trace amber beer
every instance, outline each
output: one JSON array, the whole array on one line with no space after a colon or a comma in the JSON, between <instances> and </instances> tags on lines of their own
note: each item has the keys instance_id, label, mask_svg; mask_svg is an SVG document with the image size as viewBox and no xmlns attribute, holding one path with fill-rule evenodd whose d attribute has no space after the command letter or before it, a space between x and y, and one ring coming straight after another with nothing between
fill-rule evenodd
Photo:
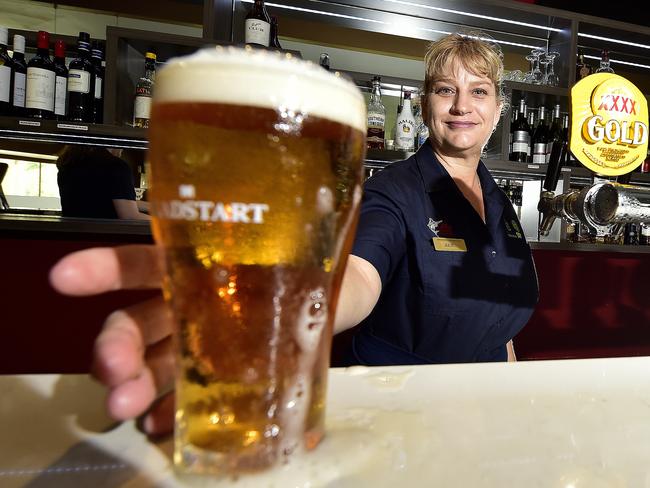
<instances>
[{"instance_id":1,"label":"amber beer","mask_svg":"<svg viewBox=\"0 0 650 488\"><path fill-rule=\"evenodd\" d=\"M309 63L275 53L219 47L170 62L158 75L150 126L151 192L155 241L164 249L166 264L165 296L174 313L177 360L177 396L174 464L183 472L237 475L284 463L294 454L315 447L323 435L326 386L334 313L343 270L356 224L365 147L365 107L362 96L352 84Z\"/></svg>"}]
</instances>

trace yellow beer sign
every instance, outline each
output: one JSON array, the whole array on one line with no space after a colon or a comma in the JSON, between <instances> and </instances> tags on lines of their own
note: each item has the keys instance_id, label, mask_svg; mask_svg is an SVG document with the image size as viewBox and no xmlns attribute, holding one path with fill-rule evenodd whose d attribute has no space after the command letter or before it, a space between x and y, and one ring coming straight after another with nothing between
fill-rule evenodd
<instances>
[{"instance_id":1,"label":"yellow beer sign","mask_svg":"<svg viewBox=\"0 0 650 488\"><path fill-rule=\"evenodd\" d=\"M646 99L636 86L623 77L609 73L597 73L586 77L574 85L571 91L571 110L572 120L571 127L570 150L581 163L591 170L602 175L612 176L626 174L642 164L647 155L648 135L648 108Z\"/></svg>"}]
</instances>

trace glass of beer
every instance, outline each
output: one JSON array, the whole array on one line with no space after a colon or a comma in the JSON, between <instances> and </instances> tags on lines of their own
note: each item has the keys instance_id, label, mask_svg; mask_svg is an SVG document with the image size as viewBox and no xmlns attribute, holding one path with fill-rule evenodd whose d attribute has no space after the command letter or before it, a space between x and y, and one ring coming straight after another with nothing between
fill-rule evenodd
<instances>
[{"instance_id":1,"label":"glass of beer","mask_svg":"<svg viewBox=\"0 0 650 488\"><path fill-rule=\"evenodd\" d=\"M352 243L360 201L365 147L366 116L364 99L352 82L285 53L217 46L169 62L157 75L149 132L151 172L150 187L155 242L164 250L166 271L163 293L173 312L176 365L175 467L182 472L236 476L286 463L293 455L314 448L323 436L327 380L334 314L346 259Z\"/></svg>"}]
</instances>

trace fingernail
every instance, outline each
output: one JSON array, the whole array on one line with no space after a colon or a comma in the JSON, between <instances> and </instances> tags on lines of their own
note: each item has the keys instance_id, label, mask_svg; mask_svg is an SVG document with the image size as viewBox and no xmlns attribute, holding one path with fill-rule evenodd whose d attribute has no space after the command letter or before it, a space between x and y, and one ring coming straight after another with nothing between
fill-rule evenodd
<instances>
[{"instance_id":1,"label":"fingernail","mask_svg":"<svg viewBox=\"0 0 650 488\"><path fill-rule=\"evenodd\" d=\"M147 414L144 418L142 423L142 427L146 434L151 434L154 432L155 426L155 422L151 414Z\"/></svg>"}]
</instances>

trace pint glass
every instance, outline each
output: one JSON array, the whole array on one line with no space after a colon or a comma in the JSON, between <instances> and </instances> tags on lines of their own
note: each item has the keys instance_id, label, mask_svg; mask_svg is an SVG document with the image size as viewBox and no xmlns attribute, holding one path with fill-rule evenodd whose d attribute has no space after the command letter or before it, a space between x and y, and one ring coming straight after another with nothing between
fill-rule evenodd
<instances>
[{"instance_id":1,"label":"pint glass","mask_svg":"<svg viewBox=\"0 0 650 488\"><path fill-rule=\"evenodd\" d=\"M352 242L360 198L366 122L365 103L355 85L310 63L282 54L258 50L216 47L170 61L157 76L150 126L151 195L154 238L164 252L166 271L163 293L173 312L176 367L175 466L181 472L235 475L262 470L284 462L297 453L315 447L323 435L327 377L334 313L346 259Z\"/></svg>"}]
</instances>

